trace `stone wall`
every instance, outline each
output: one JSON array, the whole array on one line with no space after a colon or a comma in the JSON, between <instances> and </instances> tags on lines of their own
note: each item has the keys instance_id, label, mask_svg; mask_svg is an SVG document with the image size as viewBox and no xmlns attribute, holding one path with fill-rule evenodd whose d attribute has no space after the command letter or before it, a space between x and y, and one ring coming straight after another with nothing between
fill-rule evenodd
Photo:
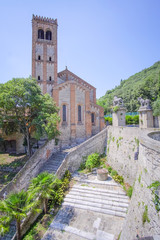
<instances>
[{"instance_id":1,"label":"stone wall","mask_svg":"<svg viewBox=\"0 0 160 240\"><path fill-rule=\"evenodd\" d=\"M38 151L36 151L26 164L24 166L13 179L8 185L4 187L0 193L0 198L2 198L5 191L7 194L11 192L15 192L20 191L23 189L27 189L28 186L31 179L35 177L39 172L39 170L42 166L49 158L53 153L58 151L60 148L59 146L55 146L55 141L53 140L46 142Z\"/></svg>"},{"instance_id":2,"label":"stone wall","mask_svg":"<svg viewBox=\"0 0 160 240\"><path fill-rule=\"evenodd\" d=\"M139 153L138 170L135 179L136 179L133 193L129 207L127 217L125 221L121 235L121 240L138 239L138 237L152 236L160 233L160 217L155 208L153 201L153 196L151 190L147 188L150 184L156 181L160 181L160 142L150 138L147 134L143 132L143 135L140 136L140 146ZM146 222L143 223L143 215L146 207L148 209L147 214L148 218Z\"/></svg>"},{"instance_id":3,"label":"stone wall","mask_svg":"<svg viewBox=\"0 0 160 240\"><path fill-rule=\"evenodd\" d=\"M137 171L138 167L138 162L139 140L139 135L143 131L138 128L124 127L116 127L108 126L107 129L108 129L107 146L107 158L108 162L118 173L124 177L125 181L132 185L133 185Z\"/></svg>"},{"instance_id":4,"label":"stone wall","mask_svg":"<svg viewBox=\"0 0 160 240\"><path fill-rule=\"evenodd\" d=\"M83 143L76 147L75 148L72 152L69 153L63 161L61 165L57 171L57 176L61 178L64 174L67 169L68 169L72 172L73 172L79 168L81 163L83 162L83 157L87 156L93 153L97 152L101 154L103 153L105 148L106 144L107 128L106 128L96 135L92 137Z\"/></svg>"}]
</instances>

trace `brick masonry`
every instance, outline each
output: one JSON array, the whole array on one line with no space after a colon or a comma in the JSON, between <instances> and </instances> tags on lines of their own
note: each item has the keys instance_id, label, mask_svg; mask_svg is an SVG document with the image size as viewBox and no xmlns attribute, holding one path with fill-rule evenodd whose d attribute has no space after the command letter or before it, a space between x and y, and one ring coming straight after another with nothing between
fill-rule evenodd
<instances>
[{"instance_id":1,"label":"brick masonry","mask_svg":"<svg viewBox=\"0 0 160 240\"><path fill-rule=\"evenodd\" d=\"M61 122L58 127L61 132L61 136L60 139L63 145L71 144L73 142L81 142L95 134L99 132L105 127L103 115L104 115L103 108L97 105L96 104L96 90L93 86L77 76L66 68L64 71L57 73L57 61L58 63L57 54L57 20L38 17L33 15L32 22L32 77L36 78L41 89L42 93L49 93L53 98L57 105L60 109ZM62 120L62 106L66 103L67 113L67 121L64 123ZM45 34L49 29L52 34L52 40L45 40ZM44 31L44 39L38 39L38 30L41 29ZM78 104L81 108L82 121L78 123ZM94 113L95 121L92 125L91 120L91 114ZM56 81L58 76L58 82ZM37 58L40 56L40 59ZM40 80L37 78L40 77Z\"/></svg>"}]
</instances>

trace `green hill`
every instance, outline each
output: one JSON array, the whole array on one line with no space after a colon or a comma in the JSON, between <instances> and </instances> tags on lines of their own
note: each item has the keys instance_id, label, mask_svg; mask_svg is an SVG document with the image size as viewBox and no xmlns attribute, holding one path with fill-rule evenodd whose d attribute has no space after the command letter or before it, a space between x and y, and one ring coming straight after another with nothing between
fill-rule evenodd
<instances>
[{"instance_id":1,"label":"green hill","mask_svg":"<svg viewBox=\"0 0 160 240\"><path fill-rule=\"evenodd\" d=\"M115 96L120 97L123 99L125 107L127 108L127 111L132 112L137 111L140 105L139 104L137 98L140 96L145 99L147 98L151 100L153 102L157 99L158 95L160 92L160 61L158 61L152 66L139 72L125 80L121 80L121 81L120 85L111 90L108 90L105 95L97 100L97 104L103 107L104 107L105 113L105 114L110 113L112 107L113 97Z\"/></svg>"}]
</instances>

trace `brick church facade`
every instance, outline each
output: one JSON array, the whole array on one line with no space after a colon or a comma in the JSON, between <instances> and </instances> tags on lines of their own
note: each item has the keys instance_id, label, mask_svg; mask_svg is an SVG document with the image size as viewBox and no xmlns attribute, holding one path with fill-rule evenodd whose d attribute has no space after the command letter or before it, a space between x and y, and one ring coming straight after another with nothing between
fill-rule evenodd
<instances>
[{"instance_id":1,"label":"brick church facade","mask_svg":"<svg viewBox=\"0 0 160 240\"><path fill-rule=\"evenodd\" d=\"M57 20L39 17L33 15L32 22L32 77L36 79L41 89L42 93L46 93L50 94L53 98L60 110L61 121L58 127L61 133L60 138L63 144L70 144L74 142L81 142L102 130L104 127L104 113L103 108L96 104L96 89L91 85L67 69L58 73L57 70L57 61L58 63L57 54Z\"/></svg>"}]
</instances>

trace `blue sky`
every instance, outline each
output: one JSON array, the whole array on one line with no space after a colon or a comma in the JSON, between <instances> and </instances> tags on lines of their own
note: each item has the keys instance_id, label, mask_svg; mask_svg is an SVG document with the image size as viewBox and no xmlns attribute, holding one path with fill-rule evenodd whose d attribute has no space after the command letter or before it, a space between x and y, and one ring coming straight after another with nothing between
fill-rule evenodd
<instances>
[{"instance_id":1,"label":"blue sky","mask_svg":"<svg viewBox=\"0 0 160 240\"><path fill-rule=\"evenodd\" d=\"M115 87L115 85L119 85L121 78L123 80L160 60L160 13L159 15L160 4L160 0L44 0L6 0L0 2L0 20L1 24L0 45L0 51L1 55L0 62L0 83L3 83L15 77L28 77L31 73L31 55L32 33L32 26L31 24L32 14L54 18L58 18L58 71L62 71L67 64L69 70L76 74L97 88L97 97L104 95L106 91Z\"/></svg>"}]
</instances>

